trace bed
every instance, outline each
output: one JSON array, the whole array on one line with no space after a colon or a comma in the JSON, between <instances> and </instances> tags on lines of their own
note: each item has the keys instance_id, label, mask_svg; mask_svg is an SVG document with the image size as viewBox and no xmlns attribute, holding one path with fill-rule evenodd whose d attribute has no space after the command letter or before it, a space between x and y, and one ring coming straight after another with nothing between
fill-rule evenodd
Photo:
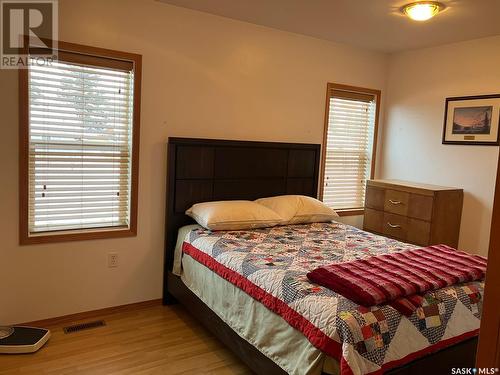
<instances>
[{"instance_id":1,"label":"bed","mask_svg":"<svg viewBox=\"0 0 500 375\"><path fill-rule=\"evenodd\" d=\"M214 200L251 199L284 194L300 194L315 197L317 190L320 145L170 138L168 148L167 204L164 297L165 304L180 302L230 348L256 373L277 374L289 373L300 374L339 373L342 364L335 357L336 353L318 349L318 343L305 336L300 328L265 306L265 301L250 297L242 287L238 288L202 263L203 257L196 250L212 251L209 245L192 244L202 241L203 230L185 226L193 223L183 212L194 203ZM460 342L451 345L434 347L431 354L420 356L410 363L391 369L390 373L409 374L427 371L449 373L451 367L473 367L477 340L474 333L460 337ZM406 245L339 224L315 228L301 228L318 232L330 230L347 232L353 238L374 242L390 251ZM193 245L190 255L179 258L180 248L184 242ZM266 326L266 330L251 330L256 326ZM394 361L387 369L399 365ZM248 311L252 311L250 317L245 315Z\"/></svg>"}]
</instances>

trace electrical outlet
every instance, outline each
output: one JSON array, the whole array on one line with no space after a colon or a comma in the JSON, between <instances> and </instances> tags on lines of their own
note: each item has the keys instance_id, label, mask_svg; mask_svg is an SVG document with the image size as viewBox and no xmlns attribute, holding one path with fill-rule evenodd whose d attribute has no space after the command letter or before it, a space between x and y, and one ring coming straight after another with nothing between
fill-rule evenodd
<instances>
[{"instance_id":1,"label":"electrical outlet","mask_svg":"<svg viewBox=\"0 0 500 375\"><path fill-rule=\"evenodd\" d=\"M118 267L118 253L114 252L110 252L109 254L108 252L108 266L109 268L113 268Z\"/></svg>"}]
</instances>

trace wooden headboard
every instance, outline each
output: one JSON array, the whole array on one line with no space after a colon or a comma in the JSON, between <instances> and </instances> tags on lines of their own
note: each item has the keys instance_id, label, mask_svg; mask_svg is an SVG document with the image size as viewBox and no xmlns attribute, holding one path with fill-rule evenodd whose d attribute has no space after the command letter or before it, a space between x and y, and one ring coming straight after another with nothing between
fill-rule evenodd
<instances>
[{"instance_id":1,"label":"wooden headboard","mask_svg":"<svg viewBox=\"0 0 500 375\"><path fill-rule=\"evenodd\" d=\"M259 198L287 194L299 194L317 197L320 154L320 144L303 144L267 142L237 141L202 139L168 138L168 152L166 226L165 279L167 271L172 269L173 257L178 228L194 221L183 214L192 204L207 201L244 199L253 200Z\"/></svg>"}]
</instances>

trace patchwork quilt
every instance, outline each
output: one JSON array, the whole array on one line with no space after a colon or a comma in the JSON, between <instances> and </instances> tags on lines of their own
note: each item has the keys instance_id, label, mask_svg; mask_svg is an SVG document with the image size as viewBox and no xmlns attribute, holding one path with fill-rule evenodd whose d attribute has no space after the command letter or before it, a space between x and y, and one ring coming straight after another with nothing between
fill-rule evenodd
<instances>
[{"instance_id":1,"label":"patchwork quilt","mask_svg":"<svg viewBox=\"0 0 500 375\"><path fill-rule=\"evenodd\" d=\"M411 316L423 301L420 295L430 291L461 283L469 282L484 279L487 265L485 258L459 251L445 245L436 245L428 247L380 255L342 263L335 263L320 267L307 274L308 279L315 283L322 285L363 306L371 306L389 304L406 316Z\"/></svg>"},{"instance_id":2,"label":"patchwork quilt","mask_svg":"<svg viewBox=\"0 0 500 375\"><path fill-rule=\"evenodd\" d=\"M482 305L484 281L469 282L443 288L423 295L422 305L408 318L389 305L366 308L330 290L308 280L307 273L320 266L412 249L416 246L372 234L340 223L313 223L315 224L283 226L243 231L221 231L213 232L203 229L196 229L188 233L183 244L183 252L212 270L250 295L304 334L313 345L327 354L339 360L342 375L348 374L377 374L478 334Z\"/></svg>"}]
</instances>

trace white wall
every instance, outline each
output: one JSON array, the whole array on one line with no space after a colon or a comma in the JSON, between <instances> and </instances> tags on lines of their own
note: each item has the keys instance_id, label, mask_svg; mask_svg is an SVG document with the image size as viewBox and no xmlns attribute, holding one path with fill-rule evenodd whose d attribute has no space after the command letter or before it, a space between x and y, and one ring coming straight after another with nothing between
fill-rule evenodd
<instances>
[{"instance_id":1,"label":"white wall","mask_svg":"<svg viewBox=\"0 0 500 375\"><path fill-rule=\"evenodd\" d=\"M465 250L483 255L487 255L498 154L498 147L449 145L441 145L445 97L500 93L500 37L482 39L399 54L391 57L387 84L386 117L380 162L381 168L380 175L384 178L396 178L463 188L465 193L459 248Z\"/></svg>"},{"instance_id":2,"label":"white wall","mask_svg":"<svg viewBox=\"0 0 500 375\"><path fill-rule=\"evenodd\" d=\"M165 186L165 144L169 136L206 137L232 139L320 143L322 139L326 85L328 81L381 89L385 88L386 56L328 42L162 4L151 0L60 0L60 40L143 54L143 64L138 237L130 238L25 246L18 245L18 112L16 71L0 71L0 106L2 133L0 148L2 179L0 186L0 323L23 322L151 299L160 298L162 290ZM119 268L107 269L107 254L110 250L119 253Z\"/></svg>"}]
</instances>

